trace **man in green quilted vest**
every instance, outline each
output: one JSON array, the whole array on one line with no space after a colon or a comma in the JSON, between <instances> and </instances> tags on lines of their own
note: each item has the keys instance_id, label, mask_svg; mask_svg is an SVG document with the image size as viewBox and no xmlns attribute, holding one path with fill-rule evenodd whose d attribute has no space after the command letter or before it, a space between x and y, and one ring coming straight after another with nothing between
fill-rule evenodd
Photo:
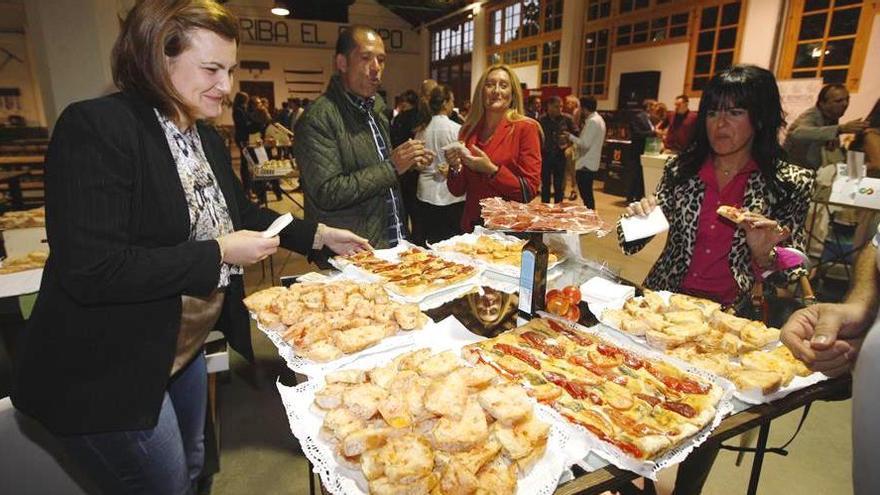
<instances>
[{"instance_id":1,"label":"man in green quilted vest","mask_svg":"<svg viewBox=\"0 0 880 495\"><path fill-rule=\"evenodd\" d=\"M375 248L392 247L407 236L407 227L397 177L414 166L419 167L432 163L433 155L420 141L410 140L392 150L384 101L377 95L386 61L383 39L373 30L363 26L353 26L340 33L336 46L335 65L337 73L333 75L325 93L312 103L295 125L294 154L300 170L305 199L305 218L331 226L348 229L368 239Z\"/></svg>"}]
</instances>

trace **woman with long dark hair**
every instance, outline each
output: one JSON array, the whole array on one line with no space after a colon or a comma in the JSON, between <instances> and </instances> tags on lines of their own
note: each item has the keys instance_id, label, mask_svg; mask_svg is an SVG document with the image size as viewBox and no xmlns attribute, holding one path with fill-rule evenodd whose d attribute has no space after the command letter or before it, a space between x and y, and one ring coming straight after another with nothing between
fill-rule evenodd
<instances>
[{"instance_id":1,"label":"woman with long dark hair","mask_svg":"<svg viewBox=\"0 0 880 495\"><path fill-rule=\"evenodd\" d=\"M627 215L645 215L659 205L670 222L670 233L662 254L645 280L645 287L692 293L713 299L725 305L741 308L755 282L755 274L775 269L775 248L783 243L802 250L805 242L804 223L814 176L812 172L783 161L784 153L778 141L778 132L785 123L775 79L769 71L752 65L739 65L723 71L712 78L701 98L694 144L668 163L655 194L628 206ZM737 225L720 217L715 211L722 205L738 207L745 211L745 221ZM620 244L628 255L639 251L649 240L624 242L621 229ZM787 275L794 277L803 274L802 270Z\"/></svg>"},{"instance_id":2,"label":"woman with long dark hair","mask_svg":"<svg viewBox=\"0 0 880 495\"><path fill-rule=\"evenodd\" d=\"M778 136L785 123L775 78L768 70L750 65L739 65L720 72L711 79L701 97L694 144L667 164L655 194L628 206L626 215L645 215L659 206L671 224L666 246L643 283L646 288L687 293L711 299L742 312L749 310L749 295L757 278L776 270L776 248L784 244L803 250L806 238L804 227L815 172L785 162ZM718 449L704 449L690 456L679 468L675 494L700 493ZM743 211L744 220L736 225L717 214L718 206L733 206ZM632 254L644 247L649 239L626 242L618 223L619 241L625 253ZM782 272L792 282L805 273L802 267Z\"/></svg>"}]
</instances>

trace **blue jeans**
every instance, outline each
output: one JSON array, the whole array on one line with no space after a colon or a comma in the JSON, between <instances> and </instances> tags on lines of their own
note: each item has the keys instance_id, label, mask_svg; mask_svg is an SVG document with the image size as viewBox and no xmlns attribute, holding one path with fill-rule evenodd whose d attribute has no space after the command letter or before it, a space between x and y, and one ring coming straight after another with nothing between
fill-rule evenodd
<instances>
[{"instance_id":1,"label":"blue jeans","mask_svg":"<svg viewBox=\"0 0 880 495\"><path fill-rule=\"evenodd\" d=\"M157 425L152 429L58 437L72 458L79 463L89 477L107 494L164 494L173 495L194 493L196 482L202 470L205 450L204 428L207 398L207 372L204 354L200 352L189 364L170 380L162 404Z\"/></svg>"}]
</instances>

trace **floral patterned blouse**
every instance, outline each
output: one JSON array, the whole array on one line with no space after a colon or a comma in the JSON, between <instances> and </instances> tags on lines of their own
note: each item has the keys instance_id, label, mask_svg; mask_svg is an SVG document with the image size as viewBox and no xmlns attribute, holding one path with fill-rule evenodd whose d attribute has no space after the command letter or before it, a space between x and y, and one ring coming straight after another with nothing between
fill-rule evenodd
<instances>
[{"instance_id":1,"label":"floral patterned blouse","mask_svg":"<svg viewBox=\"0 0 880 495\"><path fill-rule=\"evenodd\" d=\"M234 229L227 204L204 152L201 140L197 130L197 126L193 125L186 131L180 131L174 123L154 109L160 124L164 132L177 168L188 206L190 221L190 240L208 240L232 233ZM228 286L230 275L243 273L241 266L221 263L218 287Z\"/></svg>"}]
</instances>

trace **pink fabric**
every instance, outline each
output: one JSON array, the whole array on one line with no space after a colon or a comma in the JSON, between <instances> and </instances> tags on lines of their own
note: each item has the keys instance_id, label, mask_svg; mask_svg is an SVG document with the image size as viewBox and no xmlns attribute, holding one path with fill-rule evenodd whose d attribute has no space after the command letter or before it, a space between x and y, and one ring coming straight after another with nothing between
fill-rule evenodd
<instances>
[{"instance_id":1,"label":"pink fabric","mask_svg":"<svg viewBox=\"0 0 880 495\"><path fill-rule=\"evenodd\" d=\"M729 258L733 241L737 226L716 213L717 208L723 204L741 208L750 174L759 169L754 161L750 161L723 189L719 188L713 164L714 160L710 157L703 164L698 174L705 185L705 194L698 218L697 232L694 251L689 268L681 287L684 292L707 297L725 305L733 304L736 299L738 287L730 269Z\"/></svg>"}]
</instances>

